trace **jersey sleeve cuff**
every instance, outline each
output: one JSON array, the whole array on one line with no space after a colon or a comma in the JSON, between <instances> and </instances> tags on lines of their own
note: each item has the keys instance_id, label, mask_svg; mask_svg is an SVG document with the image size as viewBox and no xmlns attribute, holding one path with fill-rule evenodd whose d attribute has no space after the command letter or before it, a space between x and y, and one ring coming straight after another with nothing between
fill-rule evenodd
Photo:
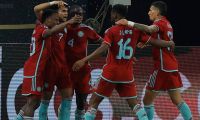
<instances>
[{"instance_id":1,"label":"jersey sleeve cuff","mask_svg":"<svg viewBox=\"0 0 200 120\"><path fill-rule=\"evenodd\" d=\"M42 37L44 37L45 32L46 34L46 28L42 33Z\"/></svg>"},{"instance_id":2,"label":"jersey sleeve cuff","mask_svg":"<svg viewBox=\"0 0 200 120\"><path fill-rule=\"evenodd\" d=\"M109 42L105 41L102 43L108 44L110 47L111 45Z\"/></svg>"}]
</instances>

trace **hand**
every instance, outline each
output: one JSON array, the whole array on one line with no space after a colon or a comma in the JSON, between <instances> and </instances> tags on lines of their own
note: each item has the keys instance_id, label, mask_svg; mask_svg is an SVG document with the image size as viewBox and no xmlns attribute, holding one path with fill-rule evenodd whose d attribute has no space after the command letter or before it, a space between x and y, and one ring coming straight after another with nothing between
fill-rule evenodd
<instances>
[{"instance_id":1,"label":"hand","mask_svg":"<svg viewBox=\"0 0 200 120\"><path fill-rule=\"evenodd\" d=\"M128 26L128 21L125 19L121 19L118 21L114 23L118 25L123 25Z\"/></svg>"},{"instance_id":2,"label":"hand","mask_svg":"<svg viewBox=\"0 0 200 120\"><path fill-rule=\"evenodd\" d=\"M53 1L49 2L50 6L54 5L58 5L61 1Z\"/></svg>"},{"instance_id":3,"label":"hand","mask_svg":"<svg viewBox=\"0 0 200 120\"><path fill-rule=\"evenodd\" d=\"M175 47L175 45L174 41L170 40L172 41L169 41L169 43L171 46L172 51L174 51Z\"/></svg>"},{"instance_id":4,"label":"hand","mask_svg":"<svg viewBox=\"0 0 200 120\"><path fill-rule=\"evenodd\" d=\"M80 22L81 24L83 20L83 16L79 15L76 15L72 18L74 18L76 22L80 24Z\"/></svg>"},{"instance_id":5,"label":"hand","mask_svg":"<svg viewBox=\"0 0 200 120\"><path fill-rule=\"evenodd\" d=\"M136 57L133 57L133 64L136 64L137 60L138 61Z\"/></svg>"},{"instance_id":6,"label":"hand","mask_svg":"<svg viewBox=\"0 0 200 120\"><path fill-rule=\"evenodd\" d=\"M68 5L67 3L61 0L60 2L59 0L58 7L61 8L59 7L64 7Z\"/></svg>"},{"instance_id":7,"label":"hand","mask_svg":"<svg viewBox=\"0 0 200 120\"><path fill-rule=\"evenodd\" d=\"M68 4L61 0L60 1L58 0L56 1L54 1L50 2L50 5L58 5L58 7L61 7L65 5L66 4Z\"/></svg>"},{"instance_id":8,"label":"hand","mask_svg":"<svg viewBox=\"0 0 200 120\"><path fill-rule=\"evenodd\" d=\"M81 67L82 68L85 64L86 63L82 60L79 60L75 62L72 68L73 71L79 71Z\"/></svg>"},{"instance_id":9,"label":"hand","mask_svg":"<svg viewBox=\"0 0 200 120\"><path fill-rule=\"evenodd\" d=\"M147 47L147 45L143 44L145 43L139 42L137 45L137 47L142 49L143 48Z\"/></svg>"},{"instance_id":10,"label":"hand","mask_svg":"<svg viewBox=\"0 0 200 120\"><path fill-rule=\"evenodd\" d=\"M71 18L71 19L67 21L69 24L81 23L83 19L83 17L78 15L75 15L75 16Z\"/></svg>"}]
</instances>

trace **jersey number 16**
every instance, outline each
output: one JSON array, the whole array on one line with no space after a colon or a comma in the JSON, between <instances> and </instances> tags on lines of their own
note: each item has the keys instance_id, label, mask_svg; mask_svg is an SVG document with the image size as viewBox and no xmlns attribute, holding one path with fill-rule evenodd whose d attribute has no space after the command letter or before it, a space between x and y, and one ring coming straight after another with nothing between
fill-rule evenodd
<instances>
[{"instance_id":1,"label":"jersey number 16","mask_svg":"<svg viewBox=\"0 0 200 120\"><path fill-rule=\"evenodd\" d=\"M124 39L122 39L118 42L119 48L119 52L117 56L116 55L116 59L130 59L132 57L133 53L133 48L132 47L128 45L131 41L131 38L128 38L124 43ZM129 54L126 54L127 53Z\"/></svg>"}]
</instances>

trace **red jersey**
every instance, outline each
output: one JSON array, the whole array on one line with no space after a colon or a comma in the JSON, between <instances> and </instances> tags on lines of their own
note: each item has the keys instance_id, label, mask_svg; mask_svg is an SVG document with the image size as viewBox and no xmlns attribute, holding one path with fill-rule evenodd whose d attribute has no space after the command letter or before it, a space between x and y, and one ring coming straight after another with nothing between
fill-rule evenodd
<instances>
[{"instance_id":1,"label":"red jersey","mask_svg":"<svg viewBox=\"0 0 200 120\"><path fill-rule=\"evenodd\" d=\"M33 32L32 37L30 48L30 56L26 62L25 61L24 69L25 71L24 76L32 76L32 77L37 75L41 73L39 72L43 72L45 64L49 57L49 51L51 47L51 37L45 38L43 38L43 35L46 29L48 29L45 25L41 24L36 24L36 26Z\"/></svg>"},{"instance_id":2,"label":"red jersey","mask_svg":"<svg viewBox=\"0 0 200 120\"><path fill-rule=\"evenodd\" d=\"M137 45L138 40L141 40L141 42L146 42L151 38L142 32L136 29L125 26L122 26L116 25L107 30L104 37L104 43L108 44L110 47L108 51L107 59L103 69L102 75L101 77L105 80L116 83L127 83L132 82L134 81L133 76L133 57L135 53L136 43Z\"/></svg>"},{"instance_id":3,"label":"red jersey","mask_svg":"<svg viewBox=\"0 0 200 120\"><path fill-rule=\"evenodd\" d=\"M95 30L94 30L90 27L83 24L82 24L77 27L73 28L71 25L69 29L68 28L67 43L67 51L66 49L67 57L67 63L68 61L70 65L73 65L73 63L87 56L87 49L88 41L92 41L97 42L101 37L97 34Z\"/></svg>"},{"instance_id":4,"label":"red jersey","mask_svg":"<svg viewBox=\"0 0 200 120\"><path fill-rule=\"evenodd\" d=\"M163 48L153 47L152 54L153 52L154 65L155 69L160 69L166 72L171 72L178 71L178 63L175 57L173 51L169 48L171 47ZM168 41L173 40L173 29L169 21L164 17L158 20L154 21L153 25L157 26L159 30L158 31L158 32L152 34L152 37L158 39L160 39Z\"/></svg>"},{"instance_id":5,"label":"red jersey","mask_svg":"<svg viewBox=\"0 0 200 120\"><path fill-rule=\"evenodd\" d=\"M66 66L65 48L65 42L67 34L67 29L65 28L64 30L53 35L52 34L51 49L51 59L53 63L51 64L53 64L57 67L55 68L63 68L61 67Z\"/></svg>"}]
</instances>

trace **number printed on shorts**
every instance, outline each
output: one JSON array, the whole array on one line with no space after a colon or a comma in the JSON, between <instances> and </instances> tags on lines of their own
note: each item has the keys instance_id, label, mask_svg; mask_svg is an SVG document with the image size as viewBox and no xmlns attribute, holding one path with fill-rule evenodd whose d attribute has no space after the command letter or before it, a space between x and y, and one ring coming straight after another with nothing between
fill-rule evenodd
<instances>
[{"instance_id":1,"label":"number printed on shorts","mask_svg":"<svg viewBox=\"0 0 200 120\"><path fill-rule=\"evenodd\" d=\"M168 31L167 34L168 38L169 36L170 41L173 41L173 32L172 31ZM166 48L168 49L166 50L171 51L171 48L169 47Z\"/></svg>"},{"instance_id":2,"label":"number printed on shorts","mask_svg":"<svg viewBox=\"0 0 200 120\"><path fill-rule=\"evenodd\" d=\"M36 47L35 42L36 41L35 37L32 37L30 47L30 56L32 56L35 52L35 45Z\"/></svg>"},{"instance_id":3,"label":"number printed on shorts","mask_svg":"<svg viewBox=\"0 0 200 120\"><path fill-rule=\"evenodd\" d=\"M119 48L119 52L117 56L116 55L116 59L130 59L132 57L133 53L133 48L132 47L128 45L131 41L131 38L128 38L124 43L124 39L122 39L118 42ZM128 51L128 54L126 54L126 51Z\"/></svg>"}]
</instances>

